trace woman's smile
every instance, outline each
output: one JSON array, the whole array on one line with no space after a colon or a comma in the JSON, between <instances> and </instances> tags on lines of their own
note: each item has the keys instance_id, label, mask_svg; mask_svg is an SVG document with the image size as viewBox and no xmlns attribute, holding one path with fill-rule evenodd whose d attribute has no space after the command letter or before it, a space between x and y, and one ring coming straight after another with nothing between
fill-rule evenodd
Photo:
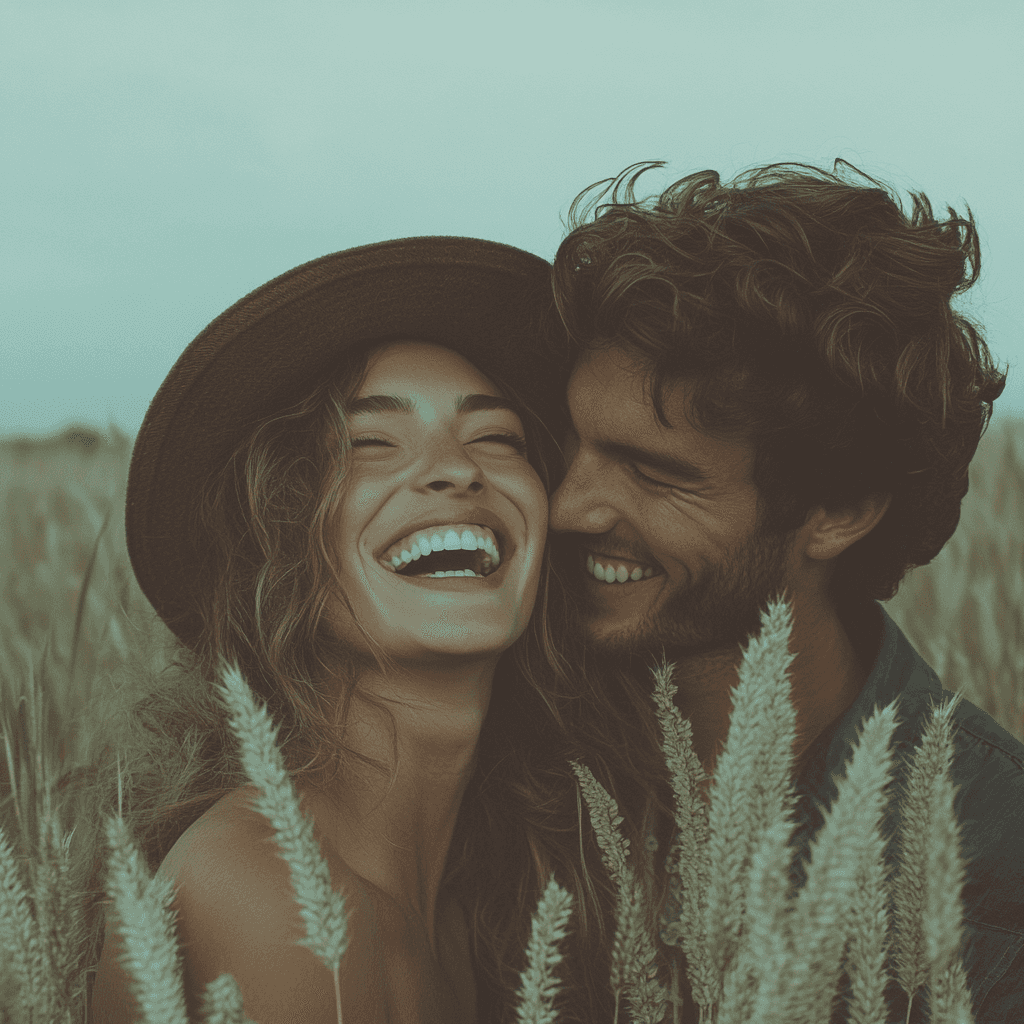
<instances>
[{"instance_id":1,"label":"woman's smile","mask_svg":"<svg viewBox=\"0 0 1024 1024\"><path fill-rule=\"evenodd\" d=\"M478 506L463 511L463 521L428 518L425 522L409 527L409 532L402 537L389 543L377 557L384 567L405 576L456 573L461 576L468 575L486 577L496 570L504 559L508 558L515 546L507 539L509 529L501 518L487 509Z\"/></svg>"},{"instance_id":2,"label":"woman's smile","mask_svg":"<svg viewBox=\"0 0 1024 1024\"><path fill-rule=\"evenodd\" d=\"M403 584L407 583L430 590L438 590L448 593L480 593L483 589L492 590L502 586L507 578L508 570L507 563L486 576L476 576L456 575L454 570L451 575L432 575L428 574L412 575L404 575L392 572L391 578Z\"/></svg>"},{"instance_id":3,"label":"woman's smile","mask_svg":"<svg viewBox=\"0 0 1024 1024\"><path fill-rule=\"evenodd\" d=\"M515 555L516 546L511 539L503 540L506 529L498 516L478 507L468 511L465 519L475 519L472 523L464 521L441 521L419 528L388 546L376 560L393 579L447 592L475 593L482 588L495 589L506 581L509 562ZM483 519L495 525L484 525Z\"/></svg>"}]
</instances>

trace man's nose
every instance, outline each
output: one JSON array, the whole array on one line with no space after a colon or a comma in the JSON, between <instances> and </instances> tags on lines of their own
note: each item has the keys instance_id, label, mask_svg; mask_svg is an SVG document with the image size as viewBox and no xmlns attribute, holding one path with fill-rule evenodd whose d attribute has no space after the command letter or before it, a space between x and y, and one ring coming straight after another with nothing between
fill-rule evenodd
<instances>
[{"instance_id":1,"label":"man's nose","mask_svg":"<svg viewBox=\"0 0 1024 1024\"><path fill-rule=\"evenodd\" d=\"M613 527L618 518L618 514L605 495L601 494L595 467L587 459L583 458L577 448L563 480L551 498L549 506L549 525L551 530L558 532L605 533Z\"/></svg>"}]
</instances>

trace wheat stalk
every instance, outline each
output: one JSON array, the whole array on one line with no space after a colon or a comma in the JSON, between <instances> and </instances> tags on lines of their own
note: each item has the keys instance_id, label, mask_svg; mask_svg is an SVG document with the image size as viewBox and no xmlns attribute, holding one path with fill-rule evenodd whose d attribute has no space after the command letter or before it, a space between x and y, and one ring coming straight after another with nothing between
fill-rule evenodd
<instances>
[{"instance_id":1,"label":"wheat stalk","mask_svg":"<svg viewBox=\"0 0 1024 1024\"><path fill-rule=\"evenodd\" d=\"M0 828L0 952L7 967L9 987L17 993L16 1002L9 1005L17 1022L28 1021L33 1008L49 1002L50 979L45 970L46 961L38 925L30 909L28 895L22 882L16 856L2 828Z\"/></svg>"},{"instance_id":2,"label":"wheat stalk","mask_svg":"<svg viewBox=\"0 0 1024 1024\"><path fill-rule=\"evenodd\" d=\"M533 917L531 936L527 949L527 964L520 976L519 1005L517 1012L517 1024L555 1024L557 1015L553 1008L553 1000L557 995L559 986L553 971L564 957L557 946L565 936L572 909L572 896L551 876Z\"/></svg>"},{"instance_id":3,"label":"wheat stalk","mask_svg":"<svg viewBox=\"0 0 1024 1024\"><path fill-rule=\"evenodd\" d=\"M959 694L934 709L910 762L901 808L901 827L899 835L899 869L893 889L895 925L900 941L894 955L899 983L908 996L908 1021L913 998L930 976L930 961L927 933L929 926L935 936L936 920L927 926L925 920L930 883L928 875L934 830L943 830L943 824L934 820L936 814L942 815L944 804L934 802L933 795L940 779L947 779L954 752L952 737L952 715L963 698Z\"/></svg>"},{"instance_id":4,"label":"wheat stalk","mask_svg":"<svg viewBox=\"0 0 1024 1024\"><path fill-rule=\"evenodd\" d=\"M623 820L613 797L597 782L589 768L576 761L570 761L579 781L601 851L603 863L617 889L616 928L611 955L610 981L615 997L615 1024L617 1024L621 995L625 995L633 1012L636 1024L661 1024L668 992L657 979L656 952L653 936L646 924L646 909L650 904L650 895L644 893L634 870L627 862L629 840L623 836L619 828Z\"/></svg>"},{"instance_id":5,"label":"wheat stalk","mask_svg":"<svg viewBox=\"0 0 1024 1024\"><path fill-rule=\"evenodd\" d=\"M706 930L707 896L711 874L708 846L709 824L708 808L700 792L700 785L708 778L693 749L691 723L683 717L673 702L678 689L672 681L674 666L664 663L653 669L655 684L652 696L663 735L662 746L674 795L676 836L665 867L669 875L669 898L678 911L674 920L663 914L660 935L664 944L682 947L688 964L692 993L699 1007L702 1020L715 1001L716 990L712 960L708 954ZM676 980L673 975L673 1006L677 1001Z\"/></svg>"},{"instance_id":6,"label":"wheat stalk","mask_svg":"<svg viewBox=\"0 0 1024 1024\"><path fill-rule=\"evenodd\" d=\"M39 952L41 959L41 970L47 979L44 996L33 1009L34 1014L50 1016L55 1012L55 984L58 978L55 943L56 922L53 911L58 871L57 867L59 840L55 841L53 831L58 826L53 817L49 790L45 789L43 798L37 793L36 818L38 829L38 844L37 855L32 867L31 904L33 908L37 933L40 938Z\"/></svg>"},{"instance_id":7,"label":"wheat stalk","mask_svg":"<svg viewBox=\"0 0 1024 1024\"><path fill-rule=\"evenodd\" d=\"M794 899L788 888L791 792L763 763L743 781L738 765L756 760L757 737L740 742L755 720L761 731L760 756L785 760L792 749L787 679L789 619L772 605L763 616L762 636L745 651L727 742L717 767L730 786L712 786L710 813L697 793L704 774L692 750L691 729L675 708L670 665L654 670L654 699L663 735L662 744L675 798L678 835L665 866L673 874L680 913L662 932L686 952L693 993L719 992L716 1002L701 1005L701 1019L720 1024L826 1024L846 948L851 982L850 1020L856 1024L885 1024L886 882L879 822L890 770L895 704L874 713L863 729L824 825L812 846L807 883ZM899 919L895 955L908 996L927 983L933 1024L971 1024L971 1009L963 967L957 956L962 934L961 891L964 874L948 770L952 758L951 719L959 697L934 710L909 772L900 839L902 861L894 896ZM39 852L31 898L20 881L16 858L0 829L0 988L7 988L0 1021L30 1024L55 1010L57 965L71 962L57 932L68 915L66 861L70 835L62 842L46 784L38 790ZM340 1021L338 967L344 948L344 910L282 764L266 709L257 710L237 669L225 669L224 693L248 773L260 793L259 808L270 821L291 870L293 888L307 924L307 942L333 968ZM184 1020L183 988L169 909L171 882L148 876L123 824L119 790L118 817L106 823L110 855L108 885L126 942L125 964L147 1023L176 1024ZM646 925L649 896L629 862L618 806L587 769L573 762L605 863L618 891L612 977L617 1013L624 993L635 1024L659 1024L664 1018L666 991L657 980L656 952ZM520 978L520 1024L555 1024L557 945L566 934L572 898L551 879L535 915L526 968ZM718 970L699 929L710 930L708 891L739 886L738 929L723 928L730 951ZM249 1024L235 979L224 974L206 987L201 1013L208 1024ZM708 858L716 827L724 840L745 802L747 831L738 884L715 877L723 865ZM730 814L716 813L716 800L723 791L731 798ZM334 931L314 937L309 933L333 918ZM333 906L317 905L327 891L338 900Z\"/></svg>"},{"instance_id":8,"label":"wheat stalk","mask_svg":"<svg viewBox=\"0 0 1024 1024\"><path fill-rule=\"evenodd\" d=\"M888 980L887 957L889 950L889 915L887 897L889 874L884 862L885 844L877 824L867 836L858 867L850 909L849 975L851 984L851 996L848 1024L886 1024L887 1009L884 992Z\"/></svg>"},{"instance_id":9,"label":"wheat stalk","mask_svg":"<svg viewBox=\"0 0 1024 1024\"><path fill-rule=\"evenodd\" d=\"M811 848L806 884L797 895L790 891L793 792L790 784L782 785L778 765L792 750L787 671L790 618L777 603L763 612L761 637L745 650L726 743L713 780L706 850L697 838L700 823L680 812L697 778L690 733L673 713L669 665L654 669L654 699L662 726L665 758L676 799L678 836L665 869L680 876L674 890L679 914L661 933L681 947L694 930L692 908L699 907L702 864L713 866L704 907L708 948L686 952L690 984L704 1019L720 1024L828 1022L845 950L851 982L850 1021L854 1024L884 1024L889 928L886 894L890 887L880 826L892 768L891 739L896 720L896 703L878 710L864 723L845 777L837 780L838 793ZM947 736L952 708L946 706L928 724L916 774L912 773L908 820L918 822L921 840L906 847L925 858L902 877L919 880L918 898L909 915L921 936L918 972L934 991L932 1021L971 1021L961 962L953 959L960 935L959 896L963 875L959 864L951 795L937 782L924 787L921 776L945 778L953 750ZM700 1004L698 993L711 987L717 991L714 1005ZM930 948L924 940L929 931L936 937ZM914 928L905 927L913 945Z\"/></svg>"},{"instance_id":10,"label":"wheat stalk","mask_svg":"<svg viewBox=\"0 0 1024 1024\"><path fill-rule=\"evenodd\" d=\"M655 698L681 832L665 866L677 874L681 913L665 930L681 946L690 941L691 990L716 986L720 995L714 1005L701 1006L701 1017L717 1024L826 1024L847 945L852 989L851 1020L857 1024L883 1024L887 926L883 850L879 824L891 768L890 740L895 723L895 703L875 712L863 727L835 800L812 847L806 885L794 898L789 890L792 791L762 765L744 783L734 778L727 787L733 816L744 802L754 823L740 867L740 925L718 975L709 949L686 936L684 918L710 924L700 882L727 888L716 876L723 864L707 859L716 825L725 832L735 819L715 812L716 787L713 783L709 828L703 831L697 787L703 776L692 750L691 731L672 706L671 668L663 666L655 672ZM927 824L921 877L925 882L917 909L926 975L932 995L932 1024L971 1024L962 965L954 959L959 940L959 894L963 871L956 852L956 829L941 740L951 709L936 712L917 757L917 786L908 800L908 818ZM616 1000L615 1020L624 993L635 1024L659 1024L664 1020L666 991L656 979L656 954L644 913L649 899L628 860L629 842L619 830L623 820L616 803L586 767L572 761L605 864L618 892L611 981ZM765 612L761 643L751 642L744 657L756 665L734 691L733 723L717 768L738 774L737 762L750 761L739 739L755 719L766 732L791 740L787 676L789 620L773 605ZM526 967L520 977L519 1024L556 1024L552 1003L558 990L553 971L563 957L556 947L566 933L572 898L551 879L535 914ZM279 756L265 711L256 712L249 697L249 718L236 712L231 724L244 746L247 772L262 791L271 787L277 804L290 798L292 807L259 805L294 856L301 827L297 799L283 771L267 770ZM207 987L203 1017L211 1024L247 1024L235 980L225 975ZM310 880L295 882L295 874L310 873L308 849L293 870L293 889L311 891ZM236 698L245 685L235 669L225 673L225 688ZM939 775L922 788L921 773L938 762ZM791 752L792 742L775 749ZM921 812L922 793L930 803Z\"/></svg>"},{"instance_id":11,"label":"wheat stalk","mask_svg":"<svg viewBox=\"0 0 1024 1024\"><path fill-rule=\"evenodd\" d=\"M21 1002L22 979L17 975L13 963L7 959L4 943L0 943L0 952L5 953L0 959L0 1024L21 1024L25 1019L22 1013Z\"/></svg>"},{"instance_id":12,"label":"wheat stalk","mask_svg":"<svg viewBox=\"0 0 1024 1024\"><path fill-rule=\"evenodd\" d=\"M233 975L223 974L206 985L201 1008L202 1018L205 1024L255 1024L244 1014L241 993Z\"/></svg>"},{"instance_id":13,"label":"wheat stalk","mask_svg":"<svg viewBox=\"0 0 1024 1024\"><path fill-rule=\"evenodd\" d=\"M340 985L340 962L348 943L344 898L332 888L329 870L314 836L312 822L301 812L298 797L276 745L276 731L265 708L257 708L248 686L237 667L225 665L222 669L221 697L228 711L230 725L240 743L240 755L245 771L258 790L253 807L266 817L272 826L280 854L288 864L293 891L306 927L306 936L296 941L311 950L333 975L338 1023L342 1024Z\"/></svg>"},{"instance_id":14,"label":"wheat stalk","mask_svg":"<svg viewBox=\"0 0 1024 1024\"><path fill-rule=\"evenodd\" d=\"M42 947L45 966L51 981L48 1007L37 1007L37 1012L56 1017L60 1007L67 1013L71 999L71 988L76 951L72 945L72 936L79 914L80 899L72 895L70 881L70 835L62 838L59 818L54 810L49 786L44 786L37 809L37 819L39 823L39 855L34 863L33 902L39 935L43 938Z\"/></svg>"},{"instance_id":15,"label":"wheat stalk","mask_svg":"<svg viewBox=\"0 0 1024 1024\"><path fill-rule=\"evenodd\" d=\"M739 682L732 692L733 708L726 742L716 764L710 792L708 856L713 867L704 915L709 957L712 965L713 1002L720 1001L726 972L736 955L746 898L746 883L753 852L768 828L791 813L794 805L791 781L795 735L795 711L789 698L788 668L794 657L787 649L792 621L789 609L780 599L763 611L761 636L750 639L738 671Z\"/></svg>"},{"instance_id":16,"label":"wheat stalk","mask_svg":"<svg viewBox=\"0 0 1024 1024\"><path fill-rule=\"evenodd\" d=\"M805 1020L810 1024L827 1020L841 971L841 959L851 926L848 909L854 902L860 866L876 847L872 840L883 813L892 760L889 744L895 725L895 705L875 711L863 726L845 775L838 783L836 797L816 838L812 841L806 883L796 898L780 952L764 967L755 1012L791 1022Z\"/></svg>"},{"instance_id":17,"label":"wheat stalk","mask_svg":"<svg viewBox=\"0 0 1024 1024\"><path fill-rule=\"evenodd\" d=\"M782 819L764 831L752 854L746 881L747 900L744 917L744 930L737 946L735 963L718 979L722 995L713 1017L709 1008L706 1014L718 1024L742 1024L751 1019L753 1001L757 988L761 965L767 964L776 955L792 911L789 895L788 869L791 858L789 843L793 825Z\"/></svg>"},{"instance_id":18,"label":"wheat stalk","mask_svg":"<svg viewBox=\"0 0 1024 1024\"><path fill-rule=\"evenodd\" d=\"M962 938L962 918L961 895L964 878L964 866L959 854L959 828L953 812L954 788L947 775L941 774L934 780L929 808L930 824L926 872L926 895L922 919L928 965L930 1000L933 1024L958 1024L969 1019L970 1005L965 976L957 954Z\"/></svg>"},{"instance_id":19,"label":"wheat stalk","mask_svg":"<svg viewBox=\"0 0 1024 1024\"><path fill-rule=\"evenodd\" d=\"M142 1012L143 1024L188 1024L179 956L173 930L173 917L169 908L174 895L172 879L158 873L151 878L120 814L119 814L108 818L105 828L109 850L107 892L113 901L125 947L122 963L132 982L132 989Z\"/></svg>"}]
</instances>

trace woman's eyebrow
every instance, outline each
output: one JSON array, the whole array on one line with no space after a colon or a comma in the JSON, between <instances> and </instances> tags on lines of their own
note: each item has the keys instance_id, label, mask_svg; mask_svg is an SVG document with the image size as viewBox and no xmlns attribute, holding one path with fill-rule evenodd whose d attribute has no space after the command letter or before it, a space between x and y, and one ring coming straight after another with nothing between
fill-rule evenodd
<instances>
[{"instance_id":1,"label":"woman's eyebrow","mask_svg":"<svg viewBox=\"0 0 1024 1024\"><path fill-rule=\"evenodd\" d=\"M456 404L456 413L468 413L481 411L504 410L511 411L522 419L522 410L517 404L502 397L482 394L459 395Z\"/></svg>"},{"instance_id":2,"label":"woman's eyebrow","mask_svg":"<svg viewBox=\"0 0 1024 1024\"><path fill-rule=\"evenodd\" d=\"M346 411L351 416L367 413L412 413L414 409L412 401L408 398L392 395L373 395L351 400L347 405Z\"/></svg>"},{"instance_id":3,"label":"woman's eyebrow","mask_svg":"<svg viewBox=\"0 0 1024 1024\"><path fill-rule=\"evenodd\" d=\"M411 414L414 410L413 402L409 398L395 395L372 395L354 399L348 403L346 411L351 416L367 413L402 413ZM521 417L521 411L516 404L502 397L482 394L458 395L455 410L457 414L496 410L508 410Z\"/></svg>"}]
</instances>

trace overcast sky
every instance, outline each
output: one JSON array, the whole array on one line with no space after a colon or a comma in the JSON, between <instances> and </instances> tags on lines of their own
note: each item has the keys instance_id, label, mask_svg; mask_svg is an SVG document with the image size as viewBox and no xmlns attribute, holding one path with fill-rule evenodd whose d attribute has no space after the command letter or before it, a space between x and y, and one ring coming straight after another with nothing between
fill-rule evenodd
<instances>
[{"instance_id":1,"label":"overcast sky","mask_svg":"<svg viewBox=\"0 0 1024 1024\"><path fill-rule=\"evenodd\" d=\"M692 171L713 168L727 178L753 165L790 159L828 167L839 156L902 190L923 190L940 210L970 204L981 230L983 277L966 309L983 324L992 350L1011 375L995 412L1024 417L1022 130L1024 3L873 0L854 3L673 0L451 2L195 0L51 3L46 0L6 0L0 37L0 290L0 434L47 431L75 421L136 431L155 391L182 349L215 316L251 289L301 262L351 246L410 235L455 234L500 240L551 259L563 233L562 219L579 190L640 160L668 161L641 180L651 192Z\"/></svg>"}]
</instances>

